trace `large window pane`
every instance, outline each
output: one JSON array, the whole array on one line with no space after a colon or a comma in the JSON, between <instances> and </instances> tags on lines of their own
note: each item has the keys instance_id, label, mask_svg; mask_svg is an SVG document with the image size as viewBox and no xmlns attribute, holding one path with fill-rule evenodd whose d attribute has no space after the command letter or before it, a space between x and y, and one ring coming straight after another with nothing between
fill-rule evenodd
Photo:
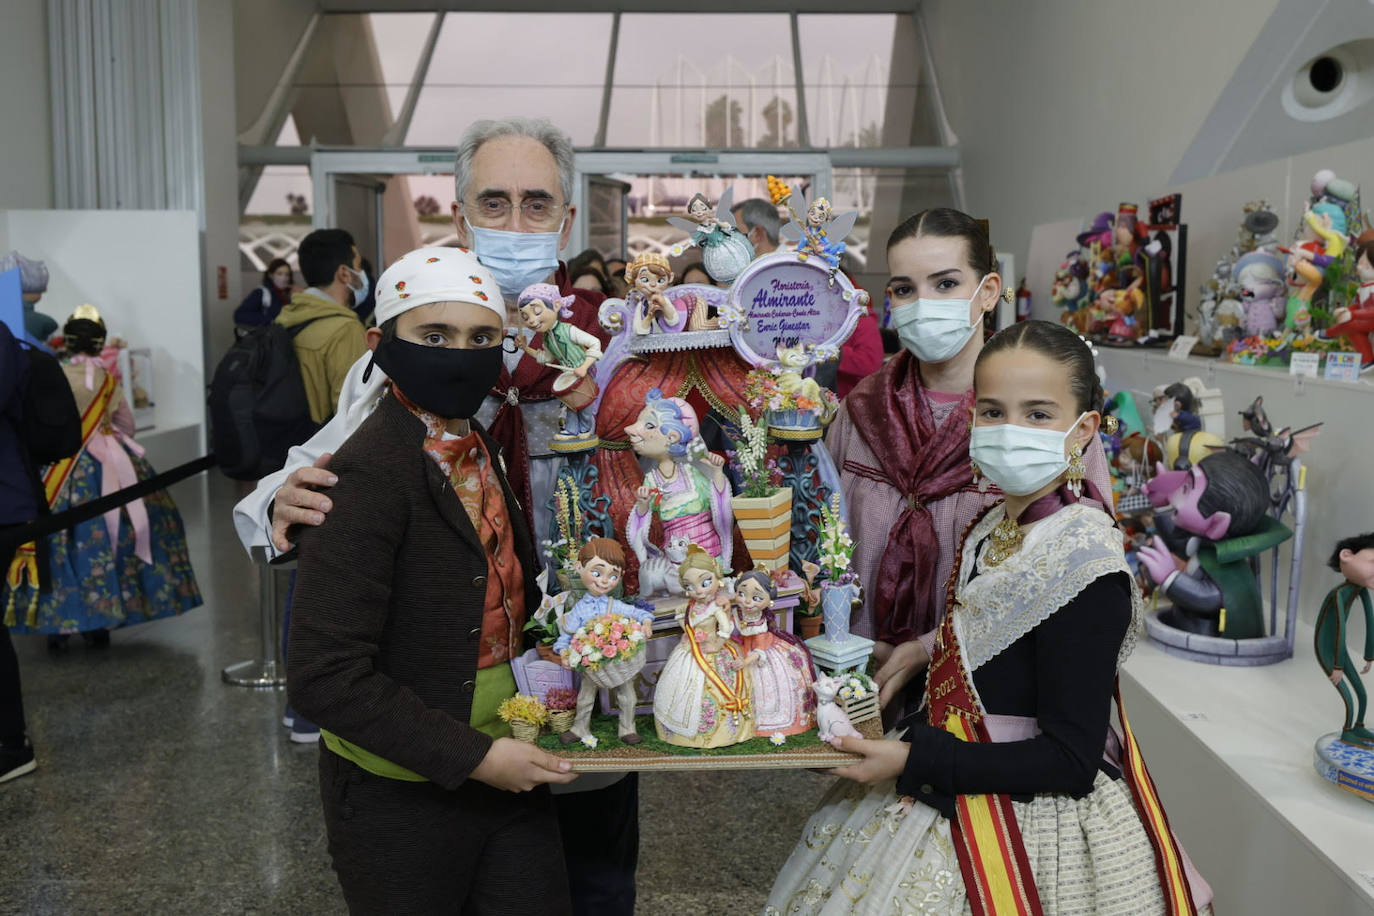
<instances>
[{"instance_id":1,"label":"large window pane","mask_svg":"<svg viewBox=\"0 0 1374 916\"><path fill-rule=\"evenodd\" d=\"M798 16L798 29L810 141L817 147L858 147L934 145L939 143L933 118L932 100L922 85L924 78L914 21L910 15L886 14L818 14Z\"/></svg>"},{"instance_id":2,"label":"large window pane","mask_svg":"<svg viewBox=\"0 0 1374 916\"><path fill-rule=\"evenodd\" d=\"M414 146L455 146L464 129L474 120L510 116L547 117L568 134L576 145L589 146L594 142L600 111L612 20L611 14L532 14L448 13L405 143Z\"/></svg>"},{"instance_id":3,"label":"large window pane","mask_svg":"<svg viewBox=\"0 0 1374 916\"><path fill-rule=\"evenodd\" d=\"M324 18L296 82L292 109L302 140L341 145L376 145L400 111L435 14L427 13L332 14Z\"/></svg>"},{"instance_id":4,"label":"large window pane","mask_svg":"<svg viewBox=\"0 0 1374 916\"><path fill-rule=\"evenodd\" d=\"M797 146L796 99L789 16L775 14L623 14L621 23L606 145L613 147L777 148Z\"/></svg>"}]
</instances>

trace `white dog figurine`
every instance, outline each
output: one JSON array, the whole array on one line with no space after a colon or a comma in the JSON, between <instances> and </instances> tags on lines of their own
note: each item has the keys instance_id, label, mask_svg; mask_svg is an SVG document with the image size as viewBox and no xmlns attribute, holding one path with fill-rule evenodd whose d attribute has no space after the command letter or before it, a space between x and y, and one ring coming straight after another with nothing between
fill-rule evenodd
<instances>
[{"instance_id":1,"label":"white dog figurine","mask_svg":"<svg viewBox=\"0 0 1374 916\"><path fill-rule=\"evenodd\" d=\"M820 740L833 744L841 737L849 736L862 738L861 734L852 724L847 715L834 701L841 682L837 679L829 676L816 677L812 686L818 700L816 715Z\"/></svg>"}]
</instances>

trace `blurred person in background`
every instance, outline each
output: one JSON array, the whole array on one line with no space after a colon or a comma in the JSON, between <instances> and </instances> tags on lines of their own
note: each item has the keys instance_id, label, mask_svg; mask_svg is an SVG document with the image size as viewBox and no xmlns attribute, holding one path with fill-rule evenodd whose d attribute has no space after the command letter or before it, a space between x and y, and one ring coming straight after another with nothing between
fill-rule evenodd
<instances>
[{"instance_id":1,"label":"blurred person in background","mask_svg":"<svg viewBox=\"0 0 1374 916\"><path fill-rule=\"evenodd\" d=\"M234 320L237 327L254 327L269 324L277 317L286 303L290 301L294 291L292 269L287 261L281 258L274 258L263 273L261 285L247 294L234 312Z\"/></svg>"}]
</instances>

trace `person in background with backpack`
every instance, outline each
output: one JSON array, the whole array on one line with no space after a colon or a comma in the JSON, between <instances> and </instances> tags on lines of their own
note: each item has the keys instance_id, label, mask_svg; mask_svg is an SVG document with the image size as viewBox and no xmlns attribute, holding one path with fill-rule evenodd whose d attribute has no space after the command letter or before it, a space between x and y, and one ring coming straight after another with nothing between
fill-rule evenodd
<instances>
[{"instance_id":1,"label":"person in background with backpack","mask_svg":"<svg viewBox=\"0 0 1374 916\"><path fill-rule=\"evenodd\" d=\"M203 603L190 562L182 520L169 492L160 489L109 512L19 547L1 596L7 623L17 633L47 633L50 651L62 651L70 634L78 631L93 648L108 646L110 629L178 615ZM62 369L81 416L79 449L72 458L53 462L43 469L43 499L54 515L155 477L155 472L133 439L134 420L118 378L103 367L99 357L106 340L106 327L94 306L81 305L62 327L65 351ZM38 560L40 541L48 547L45 563ZM44 589L45 574L52 587Z\"/></svg>"},{"instance_id":2,"label":"person in background with backpack","mask_svg":"<svg viewBox=\"0 0 1374 916\"><path fill-rule=\"evenodd\" d=\"M313 423L323 424L332 417L345 377L355 361L366 351L364 328L353 308L368 298L369 280L361 265L361 256L349 233L339 228L313 231L303 239L298 248L298 261L307 289L295 294L274 321L288 330L302 326L293 341Z\"/></svg>"},{"instance_id":3,"label":"person in background with backpack","mask_svg":"<svg viewBox=\"0 0 1374 916\"><path fill-rule=\"evenodd\" d=\"M46 512L37 466L67 458L80 448L80 418L70 389L56 360L40 350L22 347L8 326L0 321L0 570L8 570L17 545L13 532ZM18 664L7 627L0 625L0 784L33 771L36 765L32 744L27 737Z\"/></svg>"},{"instance_id":4,"label":"person in background with backpack","mask_svg":"<svg viewBox=\"0 0 1374 916\"><path fill-rule=\"evenodd\" d=\"M261 326L273 322L294 294L292 283L293 273L289 263L281 258L274 258L268 265L263 274L262 284L248 294L234 312L235 326L246 327Z\"/></svg>"}]
</instances>

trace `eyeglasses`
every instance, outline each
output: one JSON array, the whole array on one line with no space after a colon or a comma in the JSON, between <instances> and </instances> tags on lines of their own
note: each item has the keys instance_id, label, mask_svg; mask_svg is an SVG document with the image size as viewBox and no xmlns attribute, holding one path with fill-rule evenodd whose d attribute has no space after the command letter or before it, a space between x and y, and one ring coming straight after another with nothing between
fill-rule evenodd
<instances>
[{"instance_id":1,"label":"eyeglasses","mask_svg":"<svg viewBox=\"0 0 1374 916\"><path fill-rule=\"evenodd\" d=\"M549 198L527 198L520 203L519 207L524 223L536 228L551 228L559 224L567 204L557 204ZM472 214L483 223L498 223L508 219L513 208L512 202L504 197L479 197L471 208Z\"/></svg>"}]
</instances>

